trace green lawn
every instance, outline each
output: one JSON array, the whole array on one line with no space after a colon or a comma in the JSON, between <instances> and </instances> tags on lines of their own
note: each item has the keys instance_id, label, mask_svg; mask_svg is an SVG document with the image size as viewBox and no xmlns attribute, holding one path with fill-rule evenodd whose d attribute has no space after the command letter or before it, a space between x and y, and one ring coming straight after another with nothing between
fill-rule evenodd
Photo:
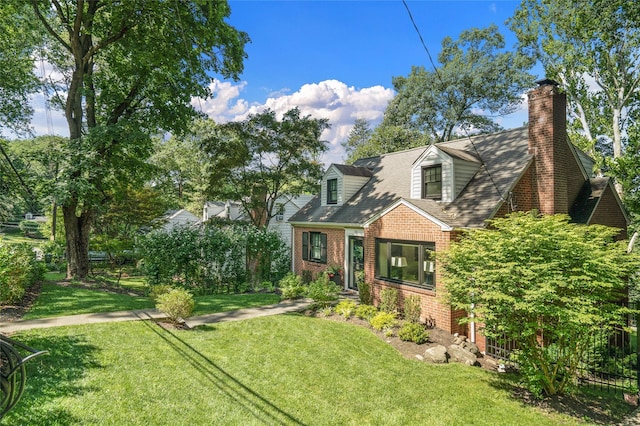
<instances>
[{"instance_id":1,"label":"green lawn","mask_svg":"<svg viewBox=\"0 0 640 426\"><path fill-rule=\"evenodd\" d=\"M23 232L17 228L6 228L2 227L4 228L0 228L0 241L8 243L16 244L21 243L26 243L35 246L39 246L48 240L41 238L32 238L24 236Z\"/></svg>"},{"instance_id":2,"label":"green lawn","mask_svg":"<svg viewBox=\"0 0 640 426\"><path fill-rule=\"evenodd\" d=\"M35 319L60 316L104 312L110 312L139 309L155 308L155 304L151 299L145 296L134 296L126 294L118 294L75 286L71 284L67 286L58 285L52 282L44 281L42 285L42 292L29 311L24 315L23 319ZM249 308L278 303L280 299L279 295L266 293L247 293L249 294L213 295L195 297L196 307L193 315L221 312L245 308ZM133 278L133 283L126 280L121 281L121 288L135 288L136 283L141 282L139 278Z\"/></svg>"},{"instance_id":3,"label":"green lawn","mask_svg":"<svg viewBox=\"0 0 640 426\"><path fill-rule=\"evenodd\" d=\"M34 330L17 334L15 338L36 348L49 350L51 354L34 359L27 367L29 375L26 392L17 407L5 417L6 424L28 425L233 425L283 424L300 425L545 425L582 424L581 420L527 406L512 397L510 386L501 376L476 368L455 364L437 366L406 359L367 329L344 323L296 315L281 315L244 321L221 323L188 331L167 331L150 322L112 323Z\"/></svg>"},{"instance_id":4,"label":"green lawn","mask_svg":"<svg viewBox=\"0 0 640 426\"><path fill-rule=\"evenodd\" d=\"M42 292L29 311L25 313L23 319L34 319L68 315L83 314L101 312L111 312L137 309L154 308L154 303L150 298L141 296L132 296L125 294L118 294L72 286L61 286L54 283L45 281L42 285Z\"/></svg>"}]
</instances>

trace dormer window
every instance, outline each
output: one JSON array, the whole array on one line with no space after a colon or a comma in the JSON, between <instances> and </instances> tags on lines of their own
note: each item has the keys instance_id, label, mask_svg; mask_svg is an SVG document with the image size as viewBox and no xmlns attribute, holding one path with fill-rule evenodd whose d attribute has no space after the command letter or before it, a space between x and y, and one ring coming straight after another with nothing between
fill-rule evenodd
<instances>
[{"instance_id":1,"label":"dormer window","mask_svg":"<svg viewBox=\"0 0 640 426\"><path fill-rule=\"evenodd\" d=\"M424 167L422 170L422 198L435 199L442 199L442 169L441 165L436 165L429 167Z\"/></svg>"},{"instance_id":2,"label":"dormer window","mask_svg":"<svg viewBox=\"0 0 640 426\"><path fill-rule=\"evenodd\" d=\"M335 179L328 179L327 182L327 204L337 204L338 200L338 180L334 178Z\"/></svg>"}]
</instances>

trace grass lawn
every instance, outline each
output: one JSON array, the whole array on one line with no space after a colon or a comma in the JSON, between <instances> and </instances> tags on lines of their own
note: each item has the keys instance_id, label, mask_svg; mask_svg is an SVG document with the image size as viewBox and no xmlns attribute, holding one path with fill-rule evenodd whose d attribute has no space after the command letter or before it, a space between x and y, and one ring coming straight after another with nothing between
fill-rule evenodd
<instances>
[{"instance_id":1,"label":"grass lawn","mask_svg":"<svg viewBox=\"0 0 640 426\"><path fill-rule=\"evenodd\" d=\"M35 319L60 316L104 312L110 312L139 309L149 309L155 307L155 303L149 298L145 296L133 296L126 294L119 294L81 287L72 285L64 286L45 281L42 285L42 292L29 311L24 314L23 319ZM236 295L212 295L195 297L196 307L193 315L198 315L255 307L277 303L281 300L278 295L266 293L249 293ZM126 288L132 284L121 281L121 287ZM131 280L141 281L136 276Z\"/></svg>"},{"instance_id":2,"label":"grass lawn","mask_svg":"<svg viewBox=\"0 0 640 426\"><path fill-rule=\"evenodd\" d=\"M101 312L111 312L137 309L154 308L154 303L150 298L141 296L132 296L125 294L118 294L72 286L61 286L54 283L45 281L42 285L41 293L30 309L24 314L23 319L32 319Z\"/></svg>"},{"instance_id":3,"label":"grass lawn","mask_svg":"<svg viewBox=\"0 0 640 426\"><path fill-rule=\"evenodd\" d=\"M15 338L35 348L49 350L50 354L37 358L28 364L27 388L19 404L5 418L6 424L27 425L251 425L265 424L322 425L554 425L581 424L581 420L554 413L546 413L510 397L510 385L494 373L457 364L433 365L405 359L391 347L368 330L354 325L298 315L281 315L243 321L222 323L189 331L167 331L150 322L111 323L33 330L16 334Z\"/></svg>"},{"instance_id":4,"label":"grass lawn","mask_svg":"<svg viewBox=\"0 0 640 426\"><path fill-rule=\"evenodd\" d=\"M47 241L46 239L42 238L32 238L24 236L24 233L20 229L16 228L6 228L2 227L4 228L0 228L0 241L13 244L26 243L33 246L39 246Z\"/></svg>"}]
</instances>

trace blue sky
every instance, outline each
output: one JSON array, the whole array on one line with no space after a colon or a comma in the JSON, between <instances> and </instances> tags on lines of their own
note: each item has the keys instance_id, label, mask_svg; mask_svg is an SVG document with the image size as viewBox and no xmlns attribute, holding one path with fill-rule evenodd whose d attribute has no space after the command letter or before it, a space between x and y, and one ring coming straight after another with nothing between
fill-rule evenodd
<instances>
[{"instance_id":1,"label":"blue sky","mask_svg":"<svg viewBox=\"0 0 640 426\"><path fill-rule=\"evenodd\" d=\"M206 113L217 122L243 119L266 108L282 113L296 106L305 114L329 119L332 127L322 135L331 147L324 158L325 165L344 160L344 151L340 145L347 137L356 118L366 118L373 126L380 121L386 105L393 96L392 77L408 75L413 65L421 65L431 70L431 65L402 0L384 1L231 1L229 24L248 33L252 41L246 48L247 58L239 81L213 80L214 99L193 99L194 107ZM509 48L513 47L516 39L504 24L518 6L518 1L409 1L408 5L433 59L437 61L442 39L447 36L457 39L461 31L474 27L485 27L493 23L499 26ZM521 110L498 121L506 128L521 126L526 119L526 104ZM46 120L36 99L34 124L37 134L46 134ZM54 132L65 135L65 122L59 114L54 114Z\"/></svg>"}]
</instances>

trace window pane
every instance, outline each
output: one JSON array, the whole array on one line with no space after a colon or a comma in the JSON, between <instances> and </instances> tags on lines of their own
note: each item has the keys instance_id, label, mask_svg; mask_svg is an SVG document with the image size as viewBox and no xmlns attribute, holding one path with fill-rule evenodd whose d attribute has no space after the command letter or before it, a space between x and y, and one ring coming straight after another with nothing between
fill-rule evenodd
<instances>
[{"instance_id":1,"label":"window pane","mask_svg":"<svg viewBox=\"0 0 640 426\"><path fill-rule=\"evenodd\" d=\"M330 204L336 204L338 196L337 191L337 179L331 179L327 181L327 203Z\"/></svg>"},{"instance_id":2,"label":"window pane","mask_svg":"<svg viewBox=\"0 0 640 426\"><path fill-rule=\"evenodd\" d=\"M376 267L377 275L381 277L389 277L388 264L387 243L383 242L377 241L376 246Z\"/></svg>"},{"instance_id":3,"label":"window pane","mask_svg":"<svg viewBox=\"0 0 640 426\"><path fill-rule=\"evenodd\" d=\"M406 282L417 284L419 283L419 267L418 260L419 246L415 244L399 243L391 243L391 271L390 278L400 280Z\"/></svg>"},{"instance_id":4,"label":"window pane","mask_svg":"<svg viewBox=\"0 0 640 426\"><path fill-rule=\"evenodd\" d=\"M311 246L310 255L311 259L316 260L320 260L322 256L321 243L321 238L320 233L314 233L316 232L310 234L311 240L310 244Z\"/></svg>"},{"instance_id":5,"label":"window pane","mask_svg":"<svg viewBox=\"0 0 640 426\"><path fill-rule=\"evenodd\" d=\"M423 269L424 273L423 280L423 285L427 288L433 289L435 285L435 256L433 255L435 246L430 245L424 247L423 256Z\"/></svg>"}]
</instances>

